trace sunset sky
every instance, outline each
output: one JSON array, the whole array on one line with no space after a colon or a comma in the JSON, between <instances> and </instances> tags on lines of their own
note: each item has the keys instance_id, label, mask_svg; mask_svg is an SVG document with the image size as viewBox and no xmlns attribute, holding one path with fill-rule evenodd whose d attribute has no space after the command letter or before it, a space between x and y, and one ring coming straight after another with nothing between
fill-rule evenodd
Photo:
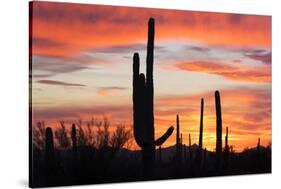
<instances>
[{"instance_id":1,"label":"sunset sky","mask_svg":"<svg viewBox=\"0 0 281 189\"><path fill-rule=\"evenodd\" d=\"M176 114L179 114L184 143L188 144L188 134L191 133L192 143L198 143L198 136L200 116L200 99L205 98L204 123L204 137L203 146L210 150L215 150L215 134L216 124L214 91L220 90L222 109L223 131L224 139L225 127L229 126L229 144L234 146L236 151L240 151L247 147L255 146L260 136L262 145L267 145L271 140L271 64L271 16L264 16L185 11L88 5L41 2L34 2L32 13L32 93L33 123L42 120L49 126L56 127L60 120L65 120L69 123L76 122L78 118L86 120L96 117L108 116L113 129L118 124L123 123L130 127L132 123L132 58L134 52L139 52L141 61L141 71L145 70L147 31L147 22L150 16L155 19L154 95L155 133L156 137L164 133L170 125L175 125L176 119ZM175 144L175 131L164 145L169 146Z\"/></svg>"}]
</instances>

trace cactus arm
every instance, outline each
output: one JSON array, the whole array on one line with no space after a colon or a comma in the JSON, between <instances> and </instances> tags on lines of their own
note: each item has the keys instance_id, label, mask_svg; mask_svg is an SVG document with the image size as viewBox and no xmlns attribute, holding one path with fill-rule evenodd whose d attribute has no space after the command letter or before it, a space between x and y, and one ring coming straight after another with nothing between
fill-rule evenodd
<instances>
[{"instance_id":1,"label":"cactus arm","mask_svg":"<svg viewBox=\"0 0 281 189\"><path fill-rule=\"evenodd\" d=\"M143 94L144 90L142 86L144 85L143 76L142 77L139 73L139 54L137 53L135 53L133 57L133 113L134 125L133 123L134 131L134 136L138 145L141 146L143 146L144 142L142 137L144 134L143 132L144 126L142 123L143 120L142 119L143 116L142 105L144 102L140 102L143 100Z\"/></svg>"},{"instance_id":2,"label":"cactus arm","mask_svg":"<svg viewBox=\"0 0 281 189\"><path fill-rule=\"evenodd\" d=\"M172 134L174 130L174 128L172 125L171 128L170 126L168 130L167 128L167 131L159 138L155 141L155 145L157 146L161 146Z\"/></svg>"}]
</instances>

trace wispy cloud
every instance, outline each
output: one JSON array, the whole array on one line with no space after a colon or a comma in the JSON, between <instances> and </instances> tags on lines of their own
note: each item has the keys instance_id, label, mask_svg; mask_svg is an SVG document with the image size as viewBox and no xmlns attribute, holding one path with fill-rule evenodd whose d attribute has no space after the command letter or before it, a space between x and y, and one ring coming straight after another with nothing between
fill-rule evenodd
<instances>
[{"instance_id":1,"label":"wispy cloud","mask_svg":"<svg viewBox=\"0 0 281 189\"><path fill-rule=\"evenodd\" d=\"M267 52L265 53L253 53L245 55L255 60L257 60L265 64L266 65L271 65L272 59L272 54L271 52Z\"/></svg>"},{"instance_id":2,"label":"wispy cloud","mask_svg":"<svg viewBox=\"0 0 281 189\"><path fill-rule=\"evenodd\" d=\"M47 38L33 37L32 40L32 44L33 48L47 48L52 47L59 48L63 48L66 44L53 40Z\"/></svg>"},{"instance_id":3,"label":"wispy cloud","mask_svg":"<svg viewBox=\"0 0 281 189\"><path fill-rule=\"evenodd\" d=\"M125 87L120 87L112 86L110 87L100 87L98 88L96 93L98 94L96 95L102 96L115 95L120 92L128 89Z\"/></svg>"},{"instance_id":4,"label":"wispy cloud","mask_svg":"<svg viewBox=\"0 0 281 189\"><path fill-rule=\"evenodd\" d=\"M215 62L199 61L195 61L193 62L186 62L177 64L176 67L180 69L185 71L196 72L200 72L209 74L218 75L224 77L225 79L232 80L249 82L264 83L270 83L271 81L271 67L252 67L242 66L240 67L236 66L232 66L228 64L226 64Z\"/></svg>"},{"instance_id":5,"label":"wispy cloud","mask_svg":"<svg viewBox=\"0 0 281 189\"><path fill-rule=\"evenodd\" d=\"M74 83L62 82L63 81L48 80L38 80L37 83L51 85L67 86L76 87L85 87L86 85Z\"/></svg>"}]
</instances>

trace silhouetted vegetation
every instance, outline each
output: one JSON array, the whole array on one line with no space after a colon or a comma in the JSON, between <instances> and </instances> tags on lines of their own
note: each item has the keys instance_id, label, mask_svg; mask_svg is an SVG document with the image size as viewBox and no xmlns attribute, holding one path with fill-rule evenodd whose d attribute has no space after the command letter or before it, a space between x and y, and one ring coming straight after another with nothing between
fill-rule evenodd
<instances>
[{"instance_id":1,"label":"silhouetted vegetation","mask_svg":"<svg viewBox=\"0 0 281 189\"><path fill-rule=\"evenodd\" d=\"M146 70L146 79L144 74L139 72L139 54L135 52L133 59L133 96L134 136L137 144L141 147L142 151L142 155L143 171L142 173L144 177L149 179L153 173L155 157L155 146L158 145L159 146L163 144L173 132L173 127L170 127L162 137L155 141L154 136L154 114L153 110L154 106L154 97L153 74L153 67L154 45L154 19L150 18L148 24L148 38L147 47Z\"/></svg>"},{"instance_id":2,"label":"silhouetted vegetation","mask_svg":"<svg viewBox=\"0 0 281 189\"><path fill-rule=\"evenodd\" d=\"M154 102L153 68L154 40L154 19L150 18L148 24L148 34L146 68L146 77L143 73L139 73L139 56L136 52L133 57L133 130L123 125L117 125L114 130L107 118L101 119L92 119L88 121L79 120L74 123L69 124L69 129L65 122L62 120L57 128L46 127L44 122L39 122L33 126L31 136L32 142L32 162L31 187L65 185L85 184L119 182L140 181L144 180L167 179L200 177L226 175L248 174L259 173L271 173L271 143L267 147L261 146L260 138L258 138L257 146L253 148L247 148L239 153L234 151L234 147L228 143L229 138L228 127L226 127L225 146L223 150L222 145L222 112L220 95L219 91L215 91L216 123L216 148L214 152L210 151L203 147L204 141L203 129L204 111L204 98L201 99L201 104L199 132L199 139L198 144L192 144L191 137L189 133L188 145L184 144L183 138L180 129L180 117L176 114L176 138L175 145L165 148L161 146L172 134L175 127L171 126L159 139L155 140L154 131ZM141 150L130 150L133 138ZM158 150L155 146L159 146Z\"/></svg>"}]
</instances>

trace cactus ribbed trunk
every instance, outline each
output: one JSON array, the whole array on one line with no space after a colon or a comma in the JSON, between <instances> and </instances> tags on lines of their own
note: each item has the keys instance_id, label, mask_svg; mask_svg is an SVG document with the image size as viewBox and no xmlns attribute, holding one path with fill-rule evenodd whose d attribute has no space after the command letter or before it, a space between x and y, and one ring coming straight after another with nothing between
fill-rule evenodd
<instances>
[{"instance_id":1,"label":"cactus ribbed trunk","mask_svg":"<svg viewBox=\"0 0 281 189\"><path fill-rule=\"evenodd\" d=\"M220 169L221 163L222 144L222 122L221 105L219 90L215 92L215 96L216 114L216 168L219 169Z\"/></svg>"},{"instance_id":2,"label":"cactus ribbed trunk","mask_svg":"<svg viewBox=\"0 0 281 189\"><path fill-rule=\"evenodd\" d=\"M154 112L153 108L154 104L153 98L154 98L153 70L154 43L154 19L150 17L148 24L148 37L147 46L146 69L146 77L143 73L139 73L139 68L140 64L139 57L138 53L135 53L133 59L133 103L134 137L137 144L141 147L142 151L143 175L144 179L150 179L153 175L153 169L155 161L155 145L160 146L169 138L172 133L174 129L172 126L159 139L155 140L154 135Z\"/></svg>"}]
</instances>

